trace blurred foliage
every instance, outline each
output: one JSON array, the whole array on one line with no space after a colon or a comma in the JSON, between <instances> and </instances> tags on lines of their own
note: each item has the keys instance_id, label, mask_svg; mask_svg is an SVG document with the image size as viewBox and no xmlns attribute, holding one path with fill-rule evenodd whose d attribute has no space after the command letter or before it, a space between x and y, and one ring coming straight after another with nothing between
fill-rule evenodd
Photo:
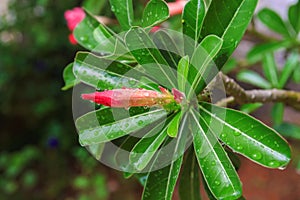
<instances>
[{"instance_id":1,"label":"blurred foliage","mask_svg":"<svg viewBox=\"0 0 300 200\"><path fill-rule=\"evenodd\" d=\"M107 194L106 179L102 172L103 170L93 158L84 150L77 150L78 141L74 134L76 132L74 128L70 101L71 97L71 91L64 93L60 90L63 84L61 76L64 67L73 57L78 48L70 44L68 40L69 31L64 20L64 12L83 3L79 0L69 0L65 1L51 0L8 0L8 9L0 14L0 94L1 98L0 105L0 117L1 121L0 134L0 199L64 199L68 198L83 199L106 199ZM1 7L5 7L6 1L1 2Z\"/></svg>"}]
</instances>

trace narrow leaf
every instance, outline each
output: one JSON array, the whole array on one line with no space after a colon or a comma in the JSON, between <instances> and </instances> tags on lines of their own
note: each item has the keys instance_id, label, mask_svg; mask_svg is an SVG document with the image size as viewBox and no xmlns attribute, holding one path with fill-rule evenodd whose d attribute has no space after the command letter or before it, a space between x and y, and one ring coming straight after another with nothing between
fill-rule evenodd
<instances>
[{"instance_id":1,"label":"narrow leaf","mask_svg":"<svg viewBox=\"0 0 300 200\"><path fill-rule=\"evenodd\" d=\"M193 122L192 126L194 126L193 134L194 142L193 141L196 156L201 170L204 178L210 190L214 196L218 199L236 199L242 195L242 190L241 183L235 169L226 153L216 137L211 126L204 121L202 117L198 112L193 110L191 113Z\"/></svg>"},{"instance_id":2,"label":"narrow leaf","mask_svg":"<svg viewBox=\"0 0 300 200\"><path fill-rule=\"evenodd\" d=\"M89 113L83 116L76 120L76 126L79 132L79 138L81 145L85 146L88 145L101 143L113 140L120 137L127 135L135 131L140 130L150 124L166 116L166 111L162 109L158 109L152 111L125 118L120 120L115 121L111 123L103 125L99 124L98 118L94 115L99 115L99 112L95 111ZM86 124L89 119L89 125Z\"/></svg>"},{"instance_id":3,"label":"narrow leaf","mask_svg":"<svg viewBox=\"0 0 300 200\"><path fill-rule=\"evenodd\" d=\"M199 172L196 158L192 147L188 152L183 165L183 168L180 180L179 189L179 194L181 199L192 200L199 200L201 199L200 192L200 185Z\"/></svg>"},{"instance_id":4,"label":"narrow leaf","mask_svg":"<svg viewBox=\"0 0 300 200\"><path fill-rule=\"evenodd\" d=\"M206 122L210 124L211 129L217 134L220 139L234 151L239 153L259 164L271 168L283 168L288 164L291 158L291 151L286 141L274 130L268 127L256 119L244 113L235 110L219 107L206 103L202 103L199 108L202 116Z\"/></svg>"},{"instance_id":5,"label":"narrow leaf","mask_svg":"<svg viewBox=\"0 0 300 200\"><path fill-rule=\"evenodd\" d=\"M166 20L169 16L169 9L165 1L161 0L150 0L147 4L144 10L142 20L142 26L145 27L151 27L156 25Z\"/></svg>"},{"instance_id":6,"label":"narrow leaf","mask_svg":"<svg viewBox=\"0 0 300 200\"><path fill-rule=\"evenodd\" d=\"M169 125L167 129L167 134L171 137L177 137L178 132L181 119L182 115L182 113L183 112L179 111L172 120Z\"/></svg>"},{"instance_id":7,"label":"narrow leaf","mask_svg":"<svg viewBox=\"0 0 300 200\"><path fill-rule=\"evenodd\" d=\"M284 88L284 87L287 83L287 82L291 76L294 70L298 67L299 67L299 57L298 53L291 53L287 59L282 71L279 82L279 87L280 89Z\"/></svg>"},{"instance_id":8,"label":"narrow leaf","mask_svg":"<svg viewBox=\"0 0 300 200\"><path fill-rule=\"evenodd\" d=\"M272 117L273 125L276 125L274 126L281 124L283 122L284 108L284 104L282 103L275 103L272 109L271 113Z\"/></svg>"},{"instance_id":9,"label":"narrow leaf","mask_svg":"<svg viewBox=\"0 0 300 200\"><path fill-rule=\"evenodd\" d=\"M222 48L215 60L217 66L220 69L231 55L236 48L248 26L248 25L252 18L255 8L256 8L257 0L234 0L236 1L228 0L220 0L218 1L212 1L208 10L206 14L201 33L201 39L208 35L214 34L223 39L223 43Z\"/></svg>"},{"instance_id":10,"label":"narrow leaf","mask_svg":"<svg viewBox=\"0 0 300 200\"><path fill-rule=\"evenodd\" d=\"M77 84L76 77L74 76L73 69L73 63L72 63L68 65L67 65L64 70L63 73L63 77L65 84L65 85L62 89L62 90L66 90L72 88L73 86Z\"/></svg>"},{"instance_id":11,"label":"narrow leaf","mask_svg":"<svg viewBox=\"0 0 300 200\"><path fill-rule=\"evenodd\" d=\"M288 11L288 17L289 21L296 33L299 33L300 29L300 1L299 1L295 4L290 6L289 10Z\"/></svg>"},{"instance_id":12,"label":"narrow leaf","mask_svg":"<svg viewBox=\"0 0 300 200\"><path fill-rule=\"evenodd\" d=\"M137 61L145 71L144 73L151 77L152 79L156 80L158 84L162 85L167 88L176 88L177 80L174 71L168 65L167 61L163 57L147 33L141 28L133 28L126 34L125 39L126 43L131 53L136 59Z\"/></svg>"},{"instance_id":13,"label":"narrow leaf","mask_svg":"<svg viewBox=\"0 0 300 200\"><path fill-rule=\"evenodd\" d=\"M280 16L274 11L268 8L263 8L265 9L260 10L257 15L261 22L265 25L270 29L277 33L278 33L285 37L289 37L290 35L290 34L285 24Z\"/></svg>"},{"instance_id":14,"label":"narrow leaf","mask_svg":"<svg viewBox=\"0 0 300 200\"><path fill-rule=\"evenodd\" d=\"M131 28L134 17L133 12L133 7L132 0L110 0L111 7L112 13L113 11L118 20L123 30L128 30Z\"/></svg>"},{"instance_id":15,"label":"narrow leaf","mask_svg":"<svg viewBox=\"0 0 300 200\"><path fill-rule=\"evenodd\" d=\"M266 80L257 73L253 71L248 70L244 70L237 74L237 80L247 83L248 83L261 88L268 89L272 88L272 85Z\"/></svg>"},{"instance_id":16,"label":"narrow leaf","mask_svg":"<svg viewBox=\"0 0 300 200\"><path fill-rule=\"evenodd\" d=\"M269 82L271 82L271 83L274 88L277 88L279 84L277 70L277 66L275 62L275 58L274 58L273 54L267 54L264 56L263 63L263 67L264 73Z\"/></svg>"},{"instance_id":17,"label":"narrow leaf","mask_svg":"<svg viewBox=\"0 0 300 200\"><path fill-rule=\"evenodd\" d=\"M185 92L185 87L188 80L189 64L189 58L190 57L186 56L182 58L181 59L178 64L177 75L178 83L178 87L180 91Z\"/></svg>"},{"instance_id":18,"label":"narrow leaf","mask_svg":"<svg viewBox=\"0 0 300 200\"><path fill-rule=\"evenodd\" d=\"M259 108L263 106L263 104L261 103L252 103L248 104L245 104L240 107L240 110L243 112L248 113L248 114L253 112Z\"/></svg>"}]
</instances>

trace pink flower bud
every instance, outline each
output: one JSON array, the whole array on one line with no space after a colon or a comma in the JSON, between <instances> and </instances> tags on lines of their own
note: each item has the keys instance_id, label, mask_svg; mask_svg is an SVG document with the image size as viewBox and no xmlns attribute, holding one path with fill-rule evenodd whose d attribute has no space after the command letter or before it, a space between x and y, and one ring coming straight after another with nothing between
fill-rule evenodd
<instances>
[{"instance_id":1,"label":"pink flower bud","mask_svg":"<svg viewBox=\"0 0 300 200\"><path fill-rule=\"evenodd\" d=\"M175 2L169 2L168 4L170 16L172 16L176 15L181 14L184 7L187 2L186 0L178 0Z\"/></svg>"},{"instance_id":2,"label":"pink flower bud","mask_svg":"<svg viewBox=\"0 0 300 200\"><path fill-rule=\"evenodd\" d=\"M70 30L73 31L78 24L84 19L85 15L84 11L83 9L79 7L76 7L71 10L69 10L65 11L64 16L67 22L67 25Z\"/></svg>"},{"instance_id":3,"label":"pink flower bud","mask_svg":"<svg viewBox=\"0 0 300 200\"><path fill-rule=\"evenodd\" d=\"M92 101L96 103L111 107L127 108L131 107L144 106L155 106L159 105L161 106L169 104L174 102L174 96L168 91L164 88L161 87L160 89L162 93L156 91L143 89L118 89L108 90L101 92L97 92L89 94L81 94L83 99Z\"/></svg>"}]
</instances>

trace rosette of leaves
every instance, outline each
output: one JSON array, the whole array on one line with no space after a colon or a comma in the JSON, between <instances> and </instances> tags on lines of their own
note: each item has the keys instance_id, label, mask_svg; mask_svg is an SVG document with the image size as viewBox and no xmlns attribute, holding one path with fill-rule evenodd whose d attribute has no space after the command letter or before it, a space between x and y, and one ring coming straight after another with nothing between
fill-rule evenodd
<instances>
[{"instance_id":1,"label":"rosette of leaves","mask_svg":"<svg viewBox=\"0 0 300 200\"><path fill-rule=\"evenodd\" d=\"M110 0L111 7L125 33L118 35L99 22L87 12L86 17L77 27L74 32L75 37L81 45L92 52L77 52L74 62L67 67L64 72L67 87L71 87L79 82L89 85L98 90L121 88L145 88L157 91L159 85L169 90L175 88L184 93L186 97L181 104L167 109L159 108L133 107L128 109L103 107L79 117L76 121L80 143L88 148L97 159L101 159L101 155L106 143L111 141L120 148L130 152L128 157L123 157L121 151L116 151L114 157L117 166L121 158L122 160L120 168L124 169L126 178L134 174L144 186L143 199L172 199L173 194L176 183L182 170L179 186L179 192L182 199L200 199L199 178L201 172L207 192L212 199L236 199L242 196L242 186L235 169L232 151L240 154L263 166L271 168L284 168L290 160L290 149L287 143L278 133L249 115L236 110L219 107L196 98L216 75L218 70L212 70L212 63L216 63L218 69L223 66L240 41L252 17L257 1L251 0L238 0L233 2L228 0L216 1L191 0L186 4L182 16L182 33L192 40L183 39L183 54L174 54L174 48L178 45L167 32L159 31L152 38L148 33L152 27L168 19L169 15L168 8L165 2L161 0L150 0L146 6L141 20L134 20L132 1ZM162 168L156 167L168 159ZM118 112L117 118L113 115Z\"/></svg>"}]
</instances>

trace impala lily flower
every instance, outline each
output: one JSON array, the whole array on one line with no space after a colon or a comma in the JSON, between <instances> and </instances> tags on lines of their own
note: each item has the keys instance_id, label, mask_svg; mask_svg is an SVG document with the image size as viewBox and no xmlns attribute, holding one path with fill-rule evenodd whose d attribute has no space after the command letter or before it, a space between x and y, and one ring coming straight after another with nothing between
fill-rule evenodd
<instances>
[{"instance_id":1,"label":"impala lily flower","mask_svg":"<svg viewBox=\"0 0 300 200\"><path fill-rule=\"evenodd\" d=\"M81 94L83 99L92 101L96 103L111 107L127 108L131 107L144 106L163 106L167 105L171 103L178 103L181 97L178 97L177 93L175 97L167 90L164 88L160 87L161 93L153 90L139 89L133 89L129 88L125 89L118 89L108 90L101 92L97 92L89 94ZM175 89L177 91L180 93L179 91Z\"/></svg>"},{"instance_id":2,"label":"impala lily flower","mask_svg":"<svg viewBox=\"0 0 300 200\"><path fill-rule=\"evenodd\" d=\"M70 31L73 31L78 24L84 19L85 15L84 11L83 9L79 7L76 7L71 10L67 10L64 14L65 20L66 18L67 25ZM77 42L72 32L69 36L69 39L72 44L77 44Z\"/></svg>"}]
</instances>

